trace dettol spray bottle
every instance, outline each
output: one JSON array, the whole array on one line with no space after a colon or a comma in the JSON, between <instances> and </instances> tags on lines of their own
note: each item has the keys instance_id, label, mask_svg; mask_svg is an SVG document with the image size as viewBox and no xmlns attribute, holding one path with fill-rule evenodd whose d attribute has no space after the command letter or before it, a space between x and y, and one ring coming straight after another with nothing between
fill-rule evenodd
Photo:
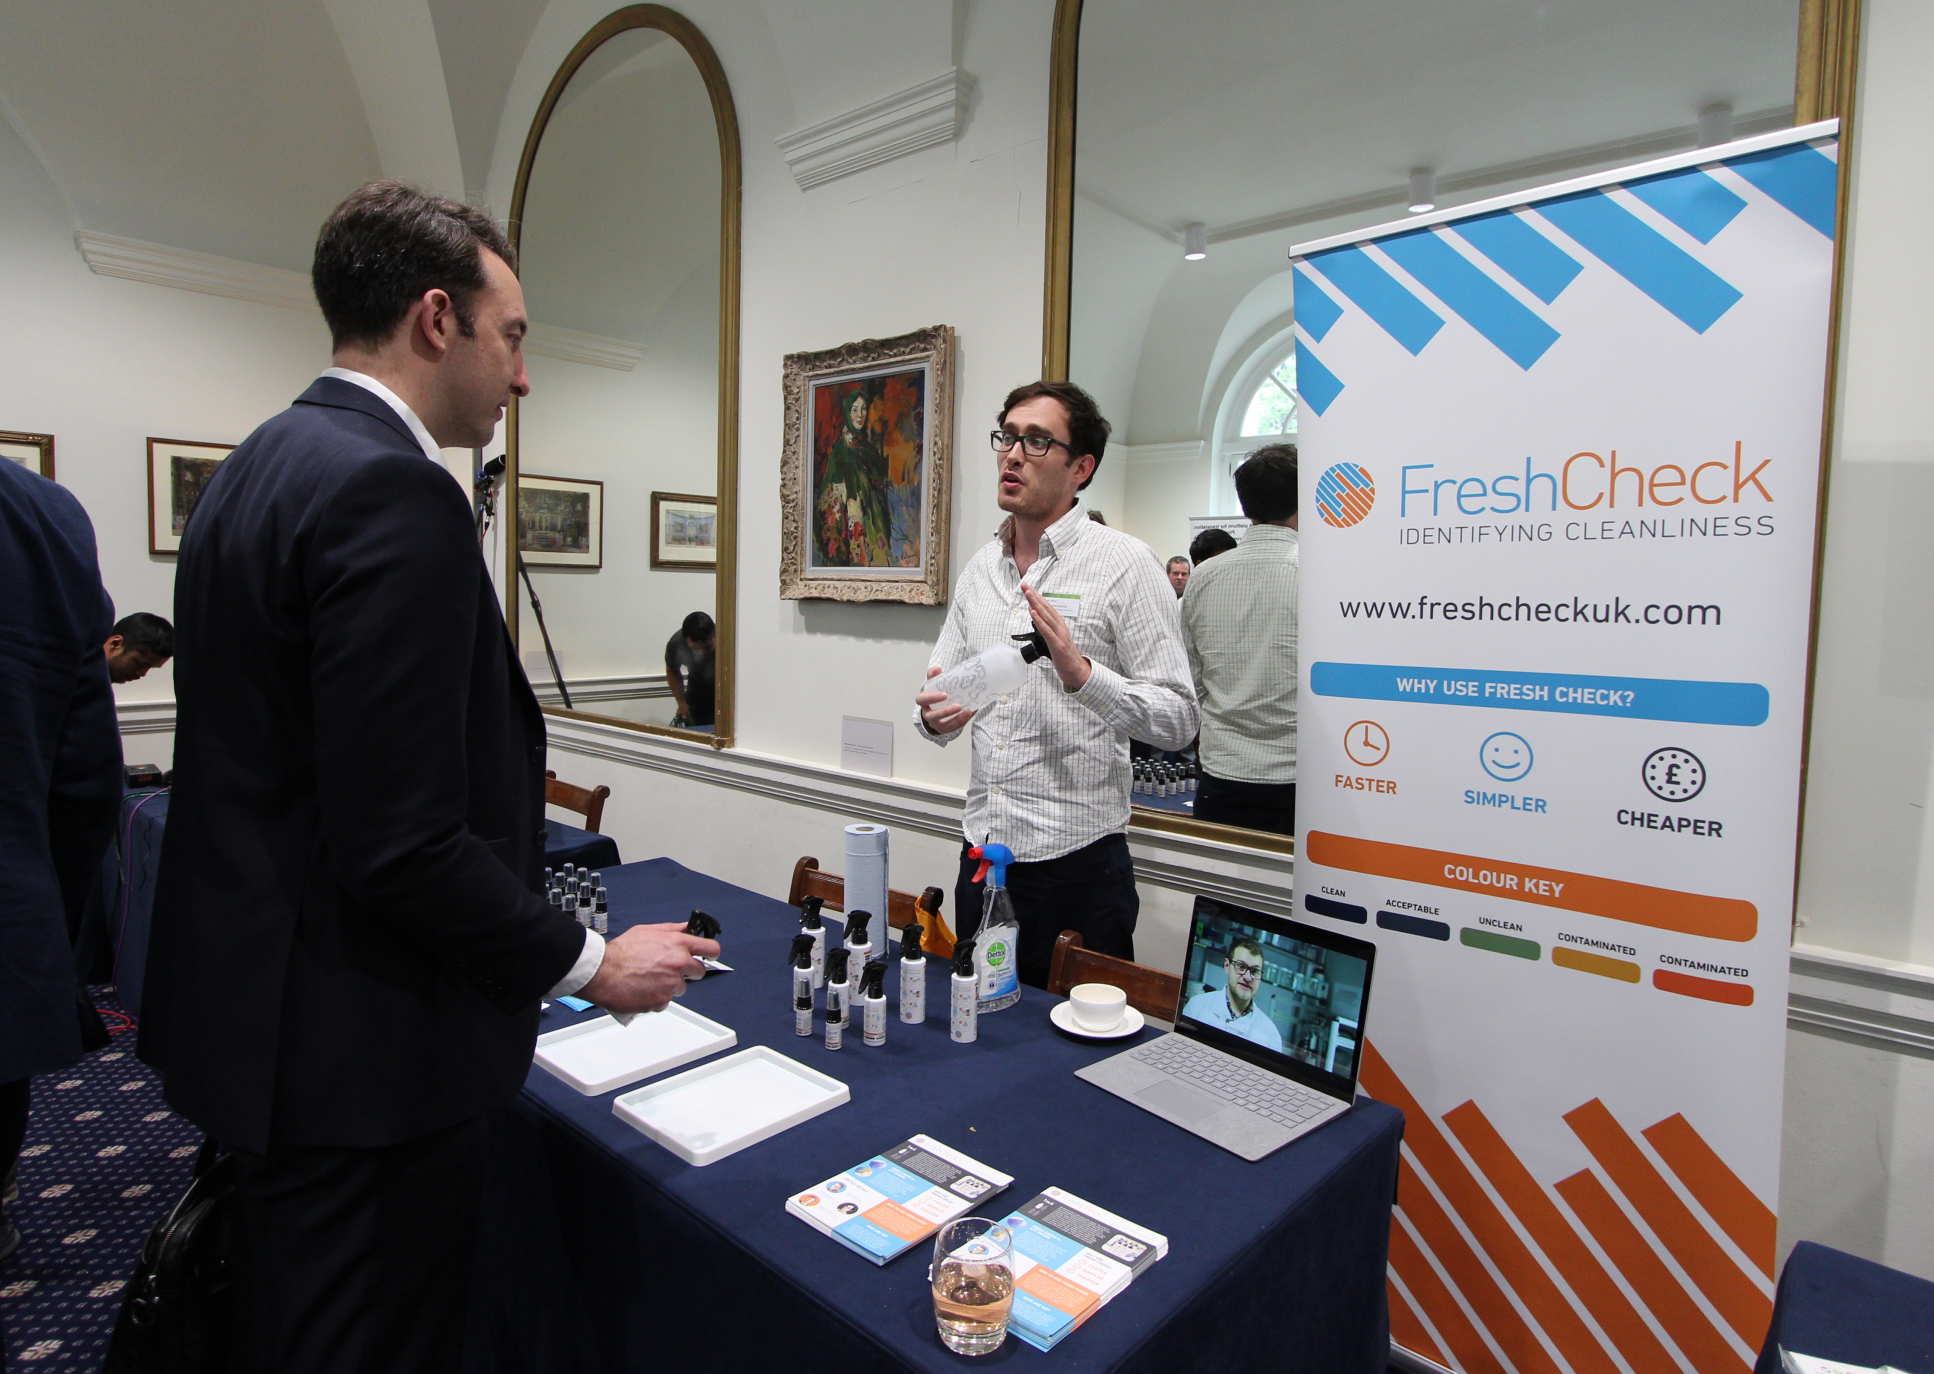
<instances>
[{"instance_id":1,"label":"dettol spray bottle","mask_svg":"<svg viewBox=\"0 0 1934 1374\"><path fill-rule=\"evenodd\" d=\"M1020 932L1010 896L1005 885L1007 866L1014 861L1011 851L1004 845L990 843L971 848L969 856L981 860L973 880L985 883L981 924L975 936L978 980L978 1013L982 1015L1009 1007L1019 1000L1018 956Z\"/></svg>"}]
</instances>

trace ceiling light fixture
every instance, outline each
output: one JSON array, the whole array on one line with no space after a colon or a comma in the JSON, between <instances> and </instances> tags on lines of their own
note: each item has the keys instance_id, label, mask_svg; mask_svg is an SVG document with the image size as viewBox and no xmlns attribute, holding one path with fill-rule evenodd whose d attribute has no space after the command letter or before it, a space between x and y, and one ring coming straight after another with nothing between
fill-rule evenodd
<instances>
[{"instance_id":1,"label":"ceiling light fixture","mask_svg":"<svg viewBox=\"0 0 1934 1374\"><path fill-rule=\"evenodd\" d=\"M1429 168L1418 168L1410 171L1408 183L1409 189L1408 208L1411 213L1419 214L1428 212L1436 208L1434 171Z\"/></svg>"},{"instance_id":2,"label":"ceiling light fixture","mask_svg":"<svg viewBox=\"0 0 1934 1374\"><path fill-rule=\"evenodd\" d=\"M1732 137L1733 106L1729 101L1719 101L1702 106L1698 112L1697 133L1698 147L1711 147L1731 141Z\"/></svg>"},{"instance_id":3,"label":"ceiling light fixture","mask_svg":"<svg viewBox=\"0 0 1934 1374\"><path fill-rule=\"evenodd\" d=\"M1203 260L1206 256L1206 226L1198 222L1188 224L1184 230L1184 259L1190 261Z\"/></svg>"}]
</instances>

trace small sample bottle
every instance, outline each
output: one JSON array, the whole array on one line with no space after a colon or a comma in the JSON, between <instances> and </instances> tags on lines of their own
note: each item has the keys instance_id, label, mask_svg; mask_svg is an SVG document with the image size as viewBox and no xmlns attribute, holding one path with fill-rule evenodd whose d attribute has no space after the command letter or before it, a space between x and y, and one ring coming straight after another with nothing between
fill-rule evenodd
<instances>
[{"instance_id":1,"label":"small sample bottle","mask_svg":"<svg viewBox=\"0 0 1934 1374\"><path fill-rule=\"evenodd\" d=\"M864 1046L883 1046L886 1038L886 1000L884 990L886 963L882 958L867 961L862 971L860 983L860 1002Z\"/></svg>"},{"instance_id":2,"label":"small sample bottle","mask_svg":"<svg viewBox=\"0 0 1934 1374\"><path fill-rule=\"evenodd\" d=\"M594 912L592 898L588 887L580 887L576 895L575 904L575 913L578 924L588 930L594 927Z\"/></svg>"},{"instance_id":3,"label":"small sample bottle","mask_svg":"<svg viewBox=\"0 0 1934 1374\"><path fill-rule=\"evenodd\" d=\"M925 985L926 963L921 944L923 929L917 922L905 928L900 957L898 984L899 1014L902 1022L911 1024L924 1022L925 1016Z\"/></svg>"},{"instance_id":4,"label":"small sample bottle","mask_svg":"<svg viewBox=\"0 0 1934 1374\"><path fill-rule=\"evenodd\" d=\"M848 952L842 948L835 948L827 953L825 970L826 1012L825 1047L829 1050L841 1050L851 997L851 986L848 980Z\"/></svg>"},{"instance_id":5,"label":"small sample bottle","mask_svg":"<svg viewBox=\"0 0 1934 1374\"><path fill-rule=\"evenodd\" d=\"M1025 682L1029 665L1046 656L1048 652L1045 642L1037 631L1011 637L1019 643L996 644L939 675L922 683L919 691L945 693L949 704L968 710L979 710L990 702L1015 690Z\"/></svg>"},{"instance_id":6,"label":"small sample bottle","mask_svg":"<svg viewBox=\"0 0 1934 1374\"><path fill-rule=\"evenodd\" d=\"M543 871L544 887L547 891L555 887L555 875L554 870L551 866L546 866Z\"/></svg>"},{"instance_id":7,"label":"small sample bottle","mask_svg":"<svg viewBox=\"0 0 1934 1374\"><path fill-rule=\"evenodd\" d=\"M608 894L602 886L595 889L593 896L593 929L596 934L605 935L609 933Z\"/></svg>"},{"instance_id":8,"label":"small sample bottle","mask_svg":"<svg viewBox=\"0 0 1934 1374\"><path fill-rule=\"evenodd\" d=\"M967 938L956 945L950 984L950 1036L957 1043L973 1043L977 1038L977 1021L979 997L979 978L975 957L975 941Z\"/></svg>"},{"instance_id":9,"label":"small sample bottle","mask_svg":"<svg viewBox=\"0 0 1934 1374\"><path fill-rule=\"evenodd\" d=\"M794 937L788 961L792 972L792 985L796 1035L809 1038L813 1032L814 994L811 978L812 939L802 932Z\"/></svg>"},{"instance_id":10,"label":"small sample bottle","mask_svg":"<svg viewBox=\"0 0 1934 1374\"><path fill-rule=\"evenodd\" d=\"M826 944L826 931L820 913L823 904L822 899L816 896L808 896L800 902L801 922L801 932L810 936L814 940L811 966L812 984L815 990L822 986L824 979Z\"/></svg>"}]
</instances>

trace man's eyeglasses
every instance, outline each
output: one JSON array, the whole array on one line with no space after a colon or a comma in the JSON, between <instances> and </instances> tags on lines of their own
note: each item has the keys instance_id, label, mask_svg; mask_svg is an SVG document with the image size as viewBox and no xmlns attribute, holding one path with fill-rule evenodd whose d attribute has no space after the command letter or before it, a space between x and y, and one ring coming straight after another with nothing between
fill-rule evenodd
<instances>
[{"instance_id":1,"label":"man's eyeglasses","mask_svg":"<svg viewBox=\"0 0 1934 1374\"><path fill-rule=\"evenodd\" d=\"M1006 454L1018 443L1025 453L1034 457L1042 457L1047 455L1051 447L1057 446L1067 451L1071 460L1076 456L1071 445L1047 435L1035 434L1020 435L998 429L989 433L990 447L997 453Z\"/></svg>"},{"instance_id":2,"label":"man's eyeglasses","mask_svg":"<svg viewBox=\"0 0 1934 1374\"><path fill-rule=\"evenodd\" d=\"M1261 963L1248 963L1237 961L1231 961L1231 969L1238 976L1251 979L1259 977L1263 967Z\"/></svg>"}]
</instances>

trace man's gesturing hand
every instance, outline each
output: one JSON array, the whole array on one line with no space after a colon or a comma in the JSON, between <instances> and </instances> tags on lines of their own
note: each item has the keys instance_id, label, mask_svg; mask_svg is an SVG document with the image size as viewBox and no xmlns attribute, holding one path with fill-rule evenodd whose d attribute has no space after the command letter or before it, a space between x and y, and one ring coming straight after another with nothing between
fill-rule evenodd
<instances>
[{"instance_id":1,"label":"man's gesturing hand","mask_svg":"<svg viewBox=\"0 0 1934 1374\"><path fill-rule=\"evenodd\" d=\"M683 922L635 926L607 942L600 968L580 991L581 996L614 1012L629 1013L659 1010L684 991L687 981L704 975L704 967L698 963L699 956L717 957L721 950L718 942L684 934Z\"/></svg>"},{"instance_id":2,"label":"man's gesturing hand","mask_svg":"<svg viewBox=\"0 0 1934 1374\"><path fill-rule=\"evenodd\" d=\"M1072 630L1050 601L1033 587L1023 584L1023 595L1037 630L1048 647L1051 662L1066 691L1078 690L1087 683L1092 671L1091 661L1076 648Z\"/></svg>"},{"instance_id":3,"label":"man's gesturing hand","mask_svg":"<svg viewBox=\"0 0 1934 1374\"><path fill-rule=\"evenodd\" d=\"M975 712L959 707L943 692L923 691L916 694L915 701L920 708L926 728L933 734L949 734L962 728L970 722ZM929 667L926 675L929 680L939 675L942 670L938 667Z\"/></svg>"}]
</instances>

